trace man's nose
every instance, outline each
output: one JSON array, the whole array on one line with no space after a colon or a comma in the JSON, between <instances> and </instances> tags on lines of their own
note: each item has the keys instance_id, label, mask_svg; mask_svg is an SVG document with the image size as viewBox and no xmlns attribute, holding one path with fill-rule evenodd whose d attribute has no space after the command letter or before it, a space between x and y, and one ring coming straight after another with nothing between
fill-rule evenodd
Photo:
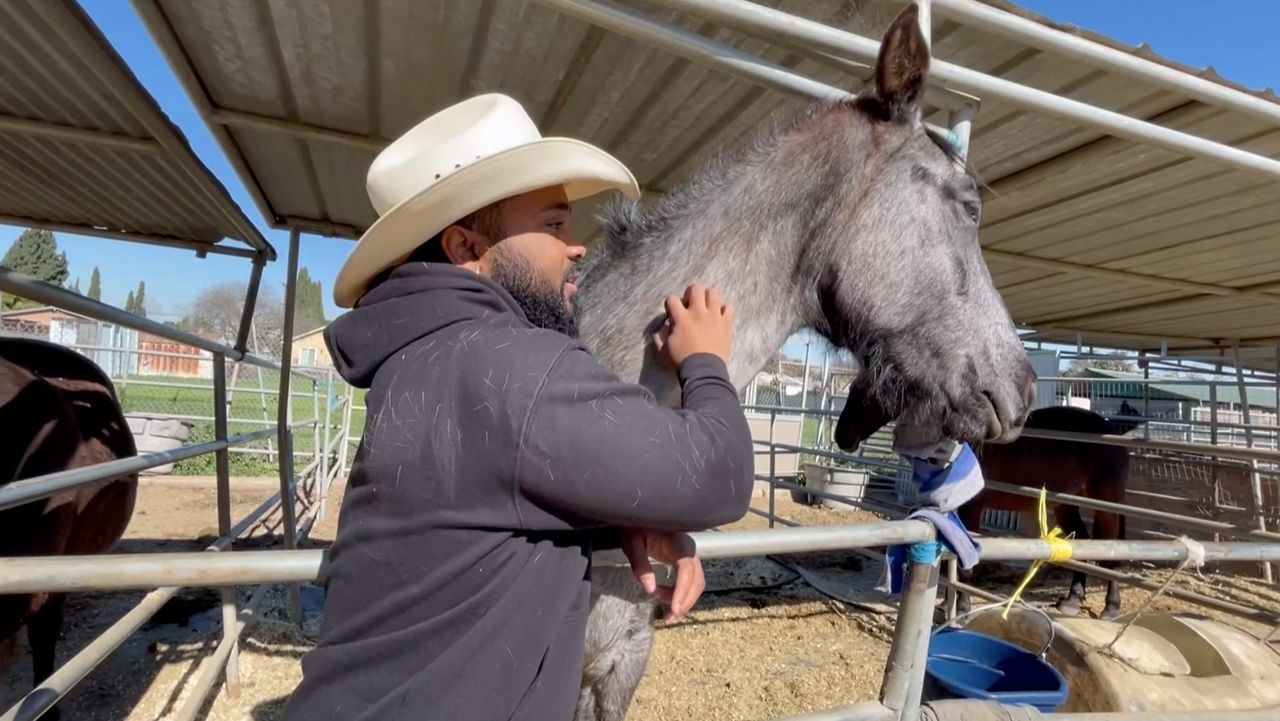
<instances>
[{"instance_id":1,"label":"man's nose","mask_svg":"<svg viewBox=\"0 0 1280 721\"><path fill-rule=\"evenodd\" d=\"M586 249L584 246L576 245L567 246L567 255L570 260L574 262L579 262L585 257Z\"/></svg>"}]
</instances>

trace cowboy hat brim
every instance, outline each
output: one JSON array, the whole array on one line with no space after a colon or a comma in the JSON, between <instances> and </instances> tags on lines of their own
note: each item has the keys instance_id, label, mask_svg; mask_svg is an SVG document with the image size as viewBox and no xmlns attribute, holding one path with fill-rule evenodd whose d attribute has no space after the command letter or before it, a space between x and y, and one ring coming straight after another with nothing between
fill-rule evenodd
<instances>
[{"instance_id":1,"label":"cowboy hat brim","mask_svg":"<svg viewBox=\"0 0 1280 721\"><path fill-rule=\"evenodd\" d=\"M499 200L550 186L563 185L570 203L609 190L619 190L632 199L640 197L638 185L628 169L609 154L589 144L572 139L552 137L529 142L476 161L457 170L388 210L361 237L337 275L332 296L339 307L350 308L364 294L370 281L381 272L403 260L417 247L460 219Z\"/></svg>"}]
</instances>

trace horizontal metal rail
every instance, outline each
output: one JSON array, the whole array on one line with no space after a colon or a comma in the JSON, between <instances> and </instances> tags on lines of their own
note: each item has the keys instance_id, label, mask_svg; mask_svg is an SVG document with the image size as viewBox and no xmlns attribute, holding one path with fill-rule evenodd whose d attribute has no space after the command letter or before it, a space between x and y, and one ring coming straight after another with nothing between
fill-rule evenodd
<instances>
[{"instance_id":1,"label":"horizontal metal rail","mask_svg":"<svg viewBox=\"0 0 1280 721\"><path fill-rule=\"evenodd\" d=\"M60 667L48 678L2 715L0 721L34 721L39 718L98 666L108 656L160 610L182 588L178 586L166 586L154 590L145 596L137 605ZM259 520L280 503L280 492L276 491L273 495L244 517L225 534L207 547L206 552L224 551Z\"/></svg>"},{"instance_id":2,"label":"horizontal metal rail","mask_svg":"<svg viewBox=\"0 0 1280 721\"><path fill-rule=\"evenodd\" d=\"M274 370L280 370L279 364L202 337L114 307L11 270L0 268L0 290L98 320L113 323L190 346L225 355L229 359L243 362Z\"/></svg>"},{"instance_id":3,"label":"horizontal metal rail","mask_svg":"<svg viewBox=\"0 0 1280 721\"><path fill-rule=\"evenodd\" d=\"M766 88L803 98L836 101L852 98L854 93L812 79L733 46L709 39L699 34L666 24L639 11L607 0L533 0L538 3L597 26L669 51L676 55L717 68ZM930 128L945 135L948 129L929 124ZM954 98L958 93L946 90L947 97Z\"/></svg>"},{"instance_id":4,"label":"horizontal metal rail","mask_svg":"<svg viewBox=\"0 0 1280 721\"><path fill-rule=\"evenodd\" d=\"M212 441L165 451L151 452L85 467L66 470L13 482L0 488L0 510L5 510L82 486L135 472L202 455L269 437L276 433L276 429L268 428L235 436L223 441Z\"/></svg>"},{"instance_id":5,"label":"horizontal metal rail","mask_svg":"<svg viewBox=\"0 0 1280 721\"><path fill-rule=\"evenodd\" d=\"M1210 533L1217 533L1238 538L1266 542L1280 542L1280 533L1276 533L1236 526L1229 523L1185 516L1179 514L1063 493L1046 491L1045 496L1047 501L1100 511L1104 511L1161 522L1170 525ZM1031 498L1039 498L1041 491L1035 488L1010 484L988 479L985 483L987 489Z\"/></svg>"},{"instance_id":6,"label":"horizontal metal rail","mask_svg":"<svg viewBox=\"0 0 1280 721\"><path fill-rule=\"evenodd\" d=\"M931 0L935 15L951 18L972 27L1093 65L1151 83L1166 90L1198 100L1212 106L1244 113L1273 125L1280 125L1280 104L1099 43L1046 26L1042 24L973 0Z\"/></svg>"},{"instance_id":7,"label":"horizontal metal rail","mask_svg":"<svg viewBox=\"0 0 1280 721\"><path fill-rule=\"evenodd\" d=\"M1143 439L1113 434L1091 434L1028 428L1021 431L1021 436L1046 439L1119 446L1131 448L1160 450L1199 456L1210 456L1249 461L1253 460L1271 463L1280 463L1280 451L1273 450L1154 439ZM748 410L781 414L838 417L839 411L805 411L780 407L760 406L743 406ZM829 457L845 460L861 460L854 456L833 454ZM806 453L817 454L814 449L800 449ZM790 451L799 447L789 446Z\"/></svg>"},{"instance_id":8,"label":"horizontal metal rail","mask_svg":"<svg viewBox=\"0 0 1280 721\"><path fill-rule=\"evenodd\" d=\"M1161 450L1201 456L1212 456L1250 461L1261 461L1271 463L1280 463L1280 451L1254 448L1226 447L1217 445L1153 439L1147 440L1112 434L1091 434L1039 429L1024 429L1020 435L1027 437L1117 446L1132 448Z\"/></svg>"},{"instance_id":9,"label":"horizontal metal rail","mask_svg":"<svg viewBox=\"0 0 1280 721\"><path fill-rule=\"evenodd\" d=\"M84 485L213 452L227 448L233 442L247 443L274 433L274 429L265 429L234 437L225 441L213 441L166 451L148 453L86 467L57 472L15 482L0 488L0 510L4 510Z\"/></svg>"},{"instance_id":10,"label":"horizontal metal rail","mask_svg":"<svg viewBox=\"0 0 1280 721\"><path fill-rule=\"evenodd\" d=\"M1170 596L1269 625L1274 625L1280 621L1280 615L1175 587L1162 589ZM1094 564L1078 561L1060 561L1056 565L1094 577L1116 581L1148 590L1160 589L1162 584L1131 574L1104 568ZM905 510L870 504L863 501L814 490L783 481L774 480L770 483L776 487L793 488L805 490L814 495L898 519L905 517ZM955 580L941 577L940 584L971 596L991 601L1004 601L1004 597ZM789 527L803 527L799 522L774 515L771 520ZM771 518L768 512L752 507L748 512L767 519ZM876 560L882 559L862 549L850 549L850 551ZM979 540L985 543L985 536Z\"/></svg>"},{"instance_id":11,"label":"horizontal metal rail","mask_svg":"<svg viewBox=\"0 0 1280 721\"><path fill-rule=\"evenodd\" d=\"M322 581L327 570L327 554L321 550L291 550L287 551L247 551L222 554L184 553L129 554L0 559L0 594L153 588L165 585L198 586L222 586ZM847 525L760 530L691 533L702 559L734 558L825 551L912 543L934 539L934 527L922 521L906 520ZM1115 560L1174 562L1187 558L1188 548L1177 541L1081 541L1072 541L1073 559L1088 561ZM1050 544L1040 539L983 538L980 556L983 561L999 561L1049 559L1051 552ZM1203 543L1206 561L1280 561L1280 543ZM620 550L600 551L593 556L593 565L607 566L628 564Z\"/></svg>"},{"instance_id":12,"label":"horizontal metal rail","mask_svg":"<svg viewBox=\"0 0 1280 721\"><path fill-rule=\"evenodd\" d=\"M997 100L1018 108L1070 120L1115 136L1171 151L1183 156L1208 160L1274 180L1280 178L1280 161L1131 117L934 58L930 62L929 79L932 84L977 96L984 101ZM743 0L652 0L659 6L685 11L708 20L768 38L786 38L788 43L862 62L875 63L879 52L880 42L814 21ZM582 0L572 5L597 4ZM566 5L568 0L561 0L553 5Z\"/></svg>"}]
</instances>

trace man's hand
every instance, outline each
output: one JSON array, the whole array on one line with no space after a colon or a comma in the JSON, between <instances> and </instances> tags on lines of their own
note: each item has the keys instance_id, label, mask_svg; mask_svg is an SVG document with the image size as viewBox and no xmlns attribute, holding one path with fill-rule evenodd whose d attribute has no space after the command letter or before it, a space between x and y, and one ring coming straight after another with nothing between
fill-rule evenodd
<instances>
[{"instance_id":1,"label":"man's hand","mask_svg":"<svg viewBox=\"0 0 1280 721\"><path fill-rule=\"evenodd\" d=\"M666 298L667 321L654 339L656 348L660 355L666 355L673 366L677 368L690 356L700 353L711 353L728 362L733 330L734 309L725 303L719 291L695 283L686 289L683 299L673 295Z\"/></svg>"},{"instance_id":2,"label":"man's hand","mask_svg":"<svg viewBox=\"0 0 1280 721\"><path fill-rule=\"evenodd\" d=\"M705 588L705 579L701 562L696 556L696 547L692 537L683 533L651 530L629 529L623 532L622 548L636 576L647 594L657 593L670 608L663 620L671 621L681 619L693 606ZM650 558L675 567L676 578L675 587L657 586L655 573L650 562Z\"/></svg>"}]
</instances>

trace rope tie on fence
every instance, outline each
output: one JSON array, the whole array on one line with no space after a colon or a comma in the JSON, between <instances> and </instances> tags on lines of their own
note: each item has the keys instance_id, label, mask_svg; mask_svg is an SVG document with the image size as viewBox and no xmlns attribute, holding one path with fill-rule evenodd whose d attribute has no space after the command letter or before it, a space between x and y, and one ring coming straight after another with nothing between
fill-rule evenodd
<instances>
[{"instance_id":1,"label":"rope tie on fence","mask_svg":"<svg viewBox=\"0 0 1280 721\"><path fill-rule=\"evenodd\" d=\"M1049 545L1049 559L1035 559L1022 581L1006 602L1002 614L1002 619L1006 620L1012 605L1020 599L1023 592L1044 563L1056 563L1072 559L1073 552L1070 541L1072 535L1062 536L1063 532L1061 528L1055 525L1052 530L1048 530L1046 488L1042 487L1038 503L1038 516L1040 539Z\"/></svg>"},{"instance_id":2,"label":"rope tie on fence","mask_svg":"<svg viewBox=\"0 0 1280 721\"><path fill-rule=\"evenodd\" d=\"M1187 549L1187 555L1158 588L1152 591L1132 616L1128 619L1115 636L1102 650L1110 653L1121 638L1140 616L1149 609L1151 605L1170 585L1175 578L1189 565L1193 565L1198 573L1205 562L1205 550L1202 544L1185 536L1177 538Z\"/></svg>"}]
</instances>

